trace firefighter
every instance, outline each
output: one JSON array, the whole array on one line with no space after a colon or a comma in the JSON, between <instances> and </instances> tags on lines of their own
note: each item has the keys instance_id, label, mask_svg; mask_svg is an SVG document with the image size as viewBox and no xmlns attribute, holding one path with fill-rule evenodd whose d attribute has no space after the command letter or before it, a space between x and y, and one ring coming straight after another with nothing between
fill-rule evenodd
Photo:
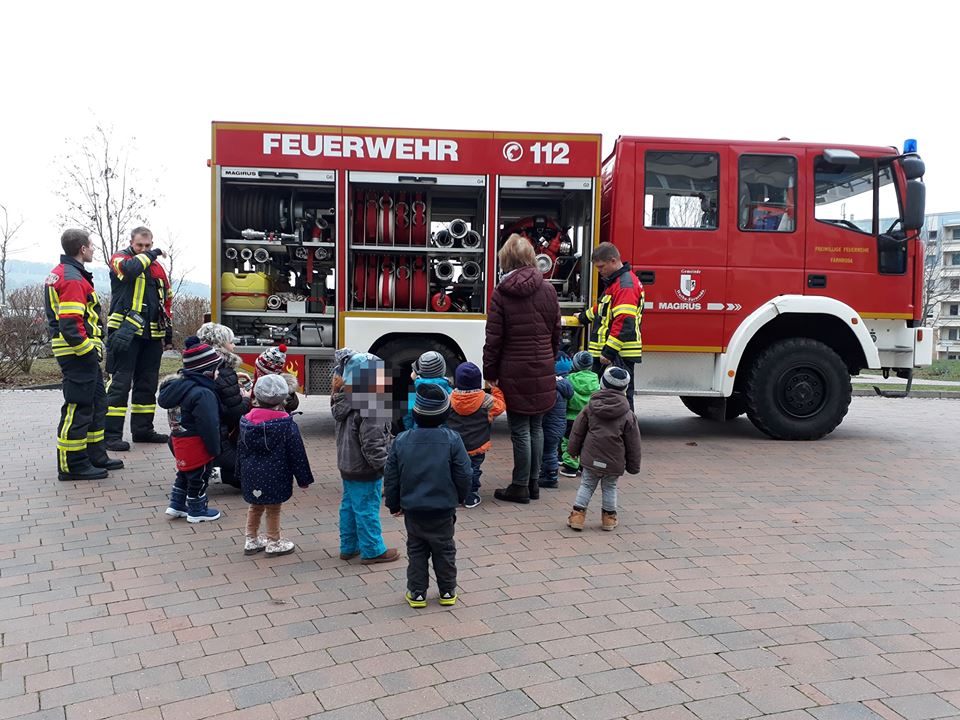
<instances>
[{"instance_id":1,"label":"firefighter","mask_svg":"<svg viewBox=\"0 0 960 720\"><path fill-rule=\"evenodd\" d=\"M99 301L93 285L93 277L83 265L93 260L94 248L87 232L79 229L68 229L62 234L60 263L48 275L45 285L45 310L53 354L62 370L64 403L61 409L57 440L58 480L63 481L107 478L107 471L123 468L123 461L109 458L104 447L104 421L106 409L106 398L100 364L103 357L102 333Z\"/></svg>"},{"instance_id":2,"label":"firefighter","mask_svg":"<svg viewBox=\"0 0 960 720\"><path fill-rule=\"evenodd\" d=\"M634 407L634 377L635 365L640 363L642 354L641 323L644 300L643 286L628 264L622 261L619 251L612 243L602 242L593 250L592 263L601 277L601 286L604 290L597 304L579 314L580 324L589 327L588 350L595 355L594 370L600 377L610 364L622 367L630 373L627 395L631 411Z\"/></svg>"},{"instance_id":3,"label":"firefighter","mask_svg":"<svg viewBox=\"0 0 960 720\"><path fill-rule=\"evenodd\" d=\"M131 245L110 257L111 301L108 319L107 368L110 378L107 388L106 440L108 450L127 451L131 445L122 439L124 422L129 398L131 415L130 427L133 442L166 443L169 436L155 432L153 425L160 363L164 349L172 349L171 303L172 293L166 272L156 259L164 255L162 250L153 247L153 234L147 227L137 227L131 233Z\"/></svg>"}]
</instances>

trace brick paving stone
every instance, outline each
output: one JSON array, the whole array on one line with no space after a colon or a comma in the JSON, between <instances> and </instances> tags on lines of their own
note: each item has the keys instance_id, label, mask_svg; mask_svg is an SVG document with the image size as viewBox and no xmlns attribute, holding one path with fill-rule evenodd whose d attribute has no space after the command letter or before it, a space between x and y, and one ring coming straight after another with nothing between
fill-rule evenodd
<instances>
[{"instance_id":1,"label":"brick paving stone","mask_svg":"<svg viewBox=\"0 0 960 720\"><path fill-rule=\"evenodd\" d=\"M703 720L743 720L757 716L758 712L756 708L740 697L735 695L726 696L690 702L685 706Z\"/></svg>"},{"instance_id":2,"label":"brick paving stone","mask_svg":"<svg viewBox=\"0 0 960 720\"><path fill-rule=\"evenodd\" d=\"M230 691L232 697L237 708L241 709L264 704L291 697L299 693L298 687L291 679L282 678L236 688Z\"/></svg>"},{"instance_id":3,"label":"brick paving stone","mask_svg":"<svg viewBox=\"0 0 960 720\"><path fill-rule=\"evenodd\" d=\"M479 720L502 720L536 710L538 705L525 694L518 690L513 690L467 702L464 706Z\"/></svg>"},{"instance_id":4,"label":"brick paving stone","mask_svg":"<svg viewBox=\"0 0 960 720\"><path fill-rule=\"evenodd\" d=\"M632 706L617 693L610 693L566 704L562 706L575 720L612 720L625 717L632 712Z\"/></svg>"},{"instance_id":5,"label":"brick paving stone","mask_svg":"<svg viewBox=\"0 0 960 720\"><path fill-rule=\"evenodd\" d=\"M844 703L840 704L819 708L810 709L810 713L818 720L887 720L861 703Z\"/></svg>"},{"instance_id":6,"label":"brick paving stone","mask_svg":"<svg viewBox=\"0 0 960 720\"><path fill-rule=\"evenodd\" d=\"M929 720L935 718L957 718L958 708L954 705L933 694L921 694L891 698L886 698L882 702L908 720Z\"/></svg>"},{"instance_id":7,"label":"brick paving stone","mask_svg":"<svg viewBox=\"0 0 960 720\"><path fill-rule=\"evenodd\" d=\"M437 691L451 704L459 704L480 698L501 693L507 689L491 675L484 673L441 684L436 687Z\"/></svg>"},{"instance_id":8,"label":"brick paving stone","mask_svg":"<svg viewBox=\"0 0 960 720\"><path fill-rule=\"evenodd\" d=\"M374 703L369 701L334 710L322 712L317 714L311 715L309 720L385 720L384 715Z\"/></svg>"},{"instance_id":9,"label":"brick paving stone","mask_svg":"<svg viewBox=\"0 0 960 720\"><path fill-rule=\"evenodd\" d=\"M523 692L542 708L571 702L596 695L593 691L578 679L574 678L566 678L538 685L523 687Z\"/></svg>"},{"instance_id":10,"label":"brick paving stone","mask_svg":"<svg viewBox=\"0 0 960 720\"><path fill-rule=\"evenodd\" d=\"M692 699L676 685L672 683L667 682L626 690L620 693L631 705L639 711L643 711L681 704L689 701Z\"/></svg>"}]
</instances>

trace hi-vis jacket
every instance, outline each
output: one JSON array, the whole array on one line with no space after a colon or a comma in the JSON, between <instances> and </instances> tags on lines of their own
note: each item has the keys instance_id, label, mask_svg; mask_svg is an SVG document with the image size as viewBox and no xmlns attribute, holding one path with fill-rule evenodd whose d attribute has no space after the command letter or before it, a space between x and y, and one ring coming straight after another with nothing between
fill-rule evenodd
<instances>
[{"instance_id":1,"label":"hi-vis jacket","mask_svg":"<svg viewBox=\"0 0 960 720\"><path fill-rule=\"evenodd\" d=\"M61 255L60 264L53 269L46 279L45 309L53 355L58 358L69 355L84 356L95 350L94 356L102 352L102 330L100 316L100 303L94 288L92 274L86 271L82 263L66 255Z\"/></svg>"},{"instance_id":2,"label":"hi-vis jacket","mask_svg":"<svg viewBox=\"0 0 960 720\"><path fill-rule=\"evenodd\" d=\"M171 308L173 295L165 270L155 259L160 255L155 249L137 255L132 247L127 247L110 258L111 302L107 325L111 329L119 328L129 310L135 310L149 325L147 337L164 340L168 343L172 341ZM136 336L144 336L145 328L137 328Z\"/></svg>"},{"instance_id":3,"label":"hi-vis jacket","mask_svg":"<svg viewBox=\"0 0 960 720\"><path fill-rule=\"evenodd\" d=\"M608 279L606 288L598 303L581 314L580 322L590 327L588 350L595 355L602 354L613 362L618 356L639 361L642 355L641 324L644 296L643 286L628 264L624 263L622 268Z\"/></svg>"}]
</instances>

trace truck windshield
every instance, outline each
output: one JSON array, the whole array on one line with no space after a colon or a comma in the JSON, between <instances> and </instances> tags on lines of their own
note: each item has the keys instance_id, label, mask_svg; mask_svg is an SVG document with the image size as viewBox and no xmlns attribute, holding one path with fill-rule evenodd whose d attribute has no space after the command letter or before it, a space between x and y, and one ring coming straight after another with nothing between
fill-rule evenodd
<instances>
[{"instance_id":1,"label":"truck windshield","mask_svg":"<svg viewBox=\"0 0 960 720\"><path fill-rule=\"evenodd\" d=\"M900 218L900 208L892 171L889 165L881 166L875 183L873 158L862 158L858 164L853 166L830 165L822 156L817 158L815 165L815 218L819 221L844 227L850 230L871 235L878 231L874 227L874 194L879 198L879 218Z\"/></svg>"}]
</instances>

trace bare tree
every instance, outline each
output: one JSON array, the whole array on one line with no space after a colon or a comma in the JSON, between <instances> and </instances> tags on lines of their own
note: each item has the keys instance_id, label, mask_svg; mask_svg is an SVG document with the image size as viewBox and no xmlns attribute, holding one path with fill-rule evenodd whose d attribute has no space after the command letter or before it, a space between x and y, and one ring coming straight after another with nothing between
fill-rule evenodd
<instances>
[{"instance_id":1,"label":"bare tree","mask_svg":"<svg viewBox=\"0 0 960 720\"><path fill-rule=\"evenodd\" d=\"M127 243L129 230L137 224L146 222L145 213L158 204L152 192L143 192L144 185L151 186L148 182L141 180L131 159L129 145L114 141L112 128L97 124L93 132L81 140L62 160L63 182L57 193L65 207L58 217L63 224L83 228L99 239L101 256L105 262Z\"/></svg>"},{"instance_id":2,"label":"bare tree","mask_svg":"<svg viewBox=\"0 0 960 720\"><path fill-rule=\"evenodd\" d=\"M179 241L175 233L168 228L166 241L163 247L164 251L165 263L167 266L169 279L174 298L175 300L188 274L194 270L194 266L184 267L182 262L184 247Z\"/></svg>"},{"instance_id":3,"label":"bare tree","mask_svg":"<svg viewBox=\"0 0 960 720\"><path fill-rule=\"evenodd\" d=\"M22 226L24 222L22 217L17 221L11 221L7 209L4 205L0 204L0 213L2 213L2 219L0 219L0 306L6 305L6 287L7 283L6 268L8 257L13 251L11 247L11 242L16 234Z\"/></svg>"},{"instance_id":4,"label":"bare tree","mask_svg":"<svg viewBox=\"0 0 960 720\"><path fill-rule=\"evenodd\" d=\"M21 373L29 373L34 360L50 346L44 312L44 298L47 290L43 284L35 284L11 291L8 308L0 318L0 381L6 381Z\"/></svg>"},{"instance_id":5,"label":"bare tree","mask_svg":"<svg viewBox=\"0 0 960 720\"><path fill-rule=\"evenodd\" d=\"M944 276L944 266L938 262L928 263L924 266L923 289L923 312L922 317L925 323L928 319L935 319L939 305L950 297L960 294L960 290L950 290L950 279Z\"/></svg>"}]
</instances>

